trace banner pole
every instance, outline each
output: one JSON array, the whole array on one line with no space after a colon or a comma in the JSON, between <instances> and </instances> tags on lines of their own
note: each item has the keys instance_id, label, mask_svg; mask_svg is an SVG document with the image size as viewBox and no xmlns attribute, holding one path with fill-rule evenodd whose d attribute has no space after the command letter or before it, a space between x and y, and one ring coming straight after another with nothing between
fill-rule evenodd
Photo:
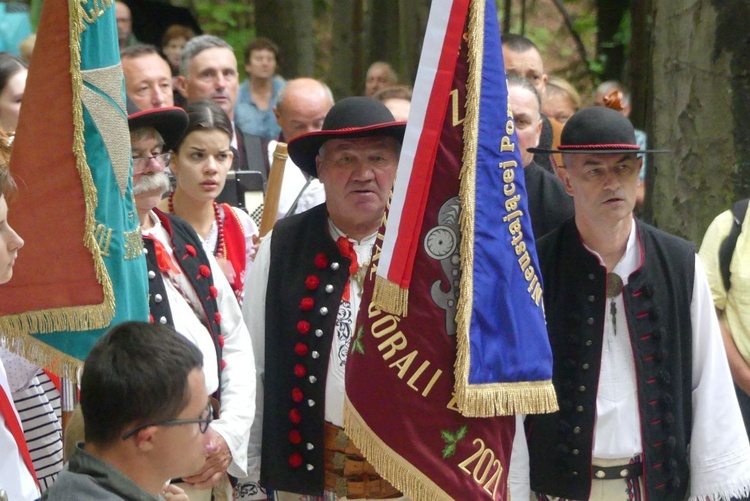
<instances>
[{"instance_id":1,"label":"banner pole","mask_svg":"<svg viewBox=\"0 0 750 501\"><path fill-rule=\"evenodd\" d=\"M284 174L286 161L288 157L287 148L287 144L282 142L278 142L273 155L273 161L268 181L259 233L259 237L264 237L273 227L276 221L280 196Z\"/></svg>"}]
</instances>

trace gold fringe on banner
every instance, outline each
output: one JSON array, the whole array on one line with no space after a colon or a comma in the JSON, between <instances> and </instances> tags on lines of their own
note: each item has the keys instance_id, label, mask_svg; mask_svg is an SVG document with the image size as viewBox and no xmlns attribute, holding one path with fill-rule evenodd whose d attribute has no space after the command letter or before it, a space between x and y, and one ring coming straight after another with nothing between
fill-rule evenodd
<instances>
[{"instance_id":1,"label":"gold fringe on banner","mask_svg":"<svg viewBox=\"0 0 750 501\"><path fill-rule=\"evenodd\" d=\"M372 301L373 305L377 308L388 313L403 317L407 317L408 311L409 289L403 289L397 284L377 275L376 277L373 292Z\"/></svg>"},{"instance_id":2,"label":"gold fringe on banner","mask_svg":"<svg viewBox=\"0 0 750 501\"><path fill-rule=\"evenodd\" d=\"M64 377L75 383L79 383L83 367L83 361L54 349L49 345L30 336L21 338L18 337L8 338L0 336L0 345L12 352L26 359L30 362L38 367L44 368L60 377Z\"/></svg>"},{"instance_id":3,"label":"gold fringe on banner","mask_svg":"<svg viewBox=\"0 0 750 501\"><path fill-rule=\"evenodd\" d=\"M469 331L473 304L474 233L476 193L476 164L479 129L479 110L484 47L483 38L485 10L484 0L471 2L469 15L468 44L469 73L467 83L464 129L464 147L459 192L461 203L460 221L462 234L460 243L461 271L460 292L457 308L457 354L455 366L455 391L458 407L463 415L469 417L490 417L502 415L550 413L558 410L555 391L551 381L500 383L469 385L470 349Z\"/></svg>"},{"instance_id":4,"label":"gold fringe on banner","mask_svg":"<svg viewBox=\"0 0 750 501\"><path fill-rule=\"evenodd\" d=\"M364 421L349 400L345 396L344 415L344 428L346 433L379 474L412 501L429 501L442 500L449 501L453 499L428 477L395 452L378 437Z\"/></svg>"}]
</instances>

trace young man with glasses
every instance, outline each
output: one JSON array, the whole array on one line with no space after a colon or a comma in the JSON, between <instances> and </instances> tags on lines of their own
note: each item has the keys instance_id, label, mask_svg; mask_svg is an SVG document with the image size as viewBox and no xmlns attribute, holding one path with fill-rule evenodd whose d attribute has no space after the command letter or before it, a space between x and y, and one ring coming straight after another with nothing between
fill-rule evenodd
<instances>
[{"instance_id":1,"label":"young man with glasses","mask_svg":"<svg viewBox=\"0 0 750 501\"><path fill-rule=\"evenodd\" d=\"M203 356L195 346L169 327L141 322L127 322L115 326L97 342L87 357L81 381L81 405L85 427L86 443L79 442L66 468L46 493L44 499L84 501L106 499L154 500L158 499L187 500L182 490L168 483L171 479L192 473L203 467L210 452L209 427L213 419L213 413L206 390L203 372Z\"/></svg>"}]
</instances>

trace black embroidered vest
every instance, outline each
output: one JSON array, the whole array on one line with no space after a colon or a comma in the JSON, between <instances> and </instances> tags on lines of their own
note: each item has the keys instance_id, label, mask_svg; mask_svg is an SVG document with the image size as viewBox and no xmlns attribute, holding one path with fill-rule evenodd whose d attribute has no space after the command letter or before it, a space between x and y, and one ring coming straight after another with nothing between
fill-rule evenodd
<instances>
[{"instance_id":1,"label":"black embroidered vest","mask_svg":"<svg viewBox=\"0 0 750 501\"><path fill-rule=\"evenodd\" d=\"M344 288L348 278L349 259L343 257L329 233L326 206L322 204L304 213L280 220L274 227L271 245L271 258L266 299L265 324L265 365L261 484L270 489L321 496L324 489L324 415L326 378L336 319Z\"/></svg>"},{"instance_id":2,"label":"black embroidered vest","mask_svg":"<svg viewBox=\"0 0 750 501\"><path fill-rule=\"evenodd\" d=\"M537 245L544 284L544 301L549 335L553 353L553 380L561 411L552 414L527 417L526 428L529 447L532 490L550 495L583 500L589 497L592 478L592 454L596 399L601 361L606 295L606 270L594 255L584 248L573 219L538 241ZM695 252L692 244L638 222L638 236L643 252L643 265L632 273L623 291L629 333L634 356L642 440L646 499L681 500L685 497L689 476L687 448L690 440L692 415L691 390L692 343L691 306L694 274Z\"/></svg>"},{"instance_id":3,"label":"black embroidered vest","mask_svg":"<svg viewBox=\"0 0 750 501\"><path fill-rule=\"evenodd\" d=\"M209 262L199 238L191 226L178 217L153 209L170 237L175 262L188 279L200 300L204 315L200 320L210 333L216 350L219 381L221 381L223 340L220 327L221 317L218 310L217 292L213 282ZM174 326L173 320L164 282L164 277L158 268L153 240L144 237L149 283L149 301L150 321ZM221 383L215 395L220 402L220 393Z\"/></svg>"}]
</instances>

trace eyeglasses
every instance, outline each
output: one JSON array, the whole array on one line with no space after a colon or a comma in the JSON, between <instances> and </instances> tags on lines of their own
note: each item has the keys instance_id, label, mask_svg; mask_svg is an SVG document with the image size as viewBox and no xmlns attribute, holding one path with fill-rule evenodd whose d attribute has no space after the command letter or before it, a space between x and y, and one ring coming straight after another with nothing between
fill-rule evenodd
<instances>
[{"instance_id":1,"label":"eyeglasses","mask_svg":"<svg viewBox=\"0 0 750 501\"><path fill-rule=\"evenodd\" d=\"M150 156L133 156L132 158L134 167L143 168L147 167L149 161L153 159L159 164L165 167L169 165L171 158L171 153L161 153L161 154Z\"/></svg>"},{"instance_id":2,"label":"eyeglasses","mask_svg":"<svg viewBox=\"0 0 750 501\"><path fill-rule=\"evenodd\" d=\"M213 420L213 407L209 401L203 414L205 417L194 419L180 419L146 423L136 427L124 433L121 437L122 440L126 440L140 431L151 426L176 426L188 424L199 424L199 429L202 434L206 432L210 424Z\"/></svg>"}]
</instances>

